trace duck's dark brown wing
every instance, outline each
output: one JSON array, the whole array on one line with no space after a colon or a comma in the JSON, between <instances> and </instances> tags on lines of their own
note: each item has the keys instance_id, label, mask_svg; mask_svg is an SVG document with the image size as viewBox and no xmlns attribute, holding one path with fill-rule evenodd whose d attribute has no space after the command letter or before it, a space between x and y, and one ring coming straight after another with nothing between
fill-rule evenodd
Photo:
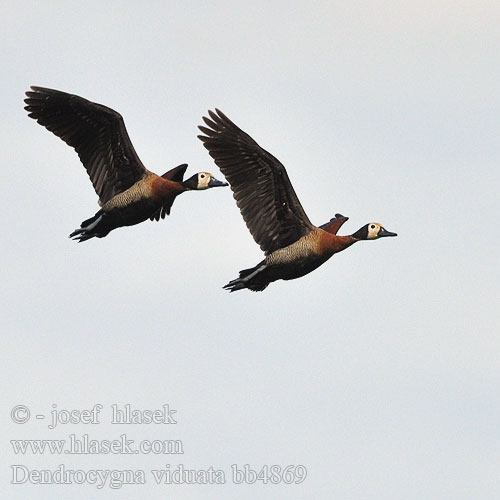
<instances>
[{"instance_id":1,"label":"duck's dark brown wing","mask_svg":"<svg viewBox=\"0 0 500 500\"><path fill-rule=\"evenodd\" d=\"M341 214L336 213L334 218L333 218L328 222L320 226L319 227L319 228L332 234L337 234L337 233L340 228L348 219L348 217L346 217Z\"/></svg>"},{"instance_id":2,"label":"duck's dark brown wing","mask_svg":"<svg viewBox=\"0 0 500 500\"><path fill-rule=\"evenodd\" d=\"M177 166L163 174L161 177L168 180L181 183L183 180L184 175L186 170L188 166L188 164L182 164L178 166Z\"/></svg>"},{"instance_id":3,"label":"duck's dark brown wing","mask_svg":"<svg viewBox=\"0 0 500 500\"><path fill-rule=\"evenodd\" d=\"M284 166L273 156L262 148L247 134L240 129L220 111L209 111L210 118L202 118L208 127L200 126L199 128L205 135L198 136L213 158L230 184L235 199L248 228L254 238L266 255L291 244L314 229L299 201L290 181Z\"/></svg>"},{"instance_id":4,"label":"duck's dark brown wing","mask_svg":"<svg viewBox=\"0 0 500 500\"><path fill-rule=\"evenodd\" d=\"M122 116L112 109L89 101L78 96L55 90L38 87L31 87L32 91L26 92L25 107L31 117L76 150L92 182L102 205L118 193L127 189L148 173L135 151L126 130Z\"/></svg>"},{"instance_id":5,"label":"duck's dark brown wing","mask_svg":"<svg viewBox=\"0 0 500 500\"><path fill-rule=\"evenodd\" d=\"M187 164L182 164L167 172L162 175L162 178L176 182L181 183L183 179L184 174L188 166ZM149 219L158 221L165 218L170 212L174 199L173 198L167 202L153 214Z\"/></svg>"}]
</instances>

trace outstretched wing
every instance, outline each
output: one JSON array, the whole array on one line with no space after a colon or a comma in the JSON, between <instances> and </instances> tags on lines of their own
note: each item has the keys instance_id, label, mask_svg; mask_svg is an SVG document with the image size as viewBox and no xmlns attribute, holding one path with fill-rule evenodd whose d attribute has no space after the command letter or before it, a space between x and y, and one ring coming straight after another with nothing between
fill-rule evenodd
<instances>
[{"instance_id":1,"label":"outstretched wing","mask_svg":"<svg viewBox=\"0 0 500 500\"><path fill-rule=\"evenodd\" d=\"M148 173L136 153L126 130L122 116L112 109L89 101L78 96L55 90L31 86L32 91L26 92L25 107L31 117L76 150L88 174L99 197L100 204L104 204L115 195L129 188Z\"/></svg>"},{"instance_id":2,"label":"outstretched wing","mask_svg":"<svg viewBox=\"0 0 500 500\"><path fill-rule=\"evenodd\" d=\"M299 201L290 181L284 166L273 156L262 148L247 134L240 129L220 111L209 111L210 118L202 118L208 127L200 126L199 128L205 135L198 136L230 184L235 199L248 228L253 237L267 255L280 248L290 245L314 229Z\"/></svg>"}]
</instances>

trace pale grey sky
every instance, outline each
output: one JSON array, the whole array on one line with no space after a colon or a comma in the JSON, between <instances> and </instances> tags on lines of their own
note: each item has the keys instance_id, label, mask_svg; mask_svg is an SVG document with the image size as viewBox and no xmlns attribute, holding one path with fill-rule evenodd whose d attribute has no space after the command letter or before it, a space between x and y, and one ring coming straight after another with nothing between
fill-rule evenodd
<instances>
[{"instance_id":1,"label":"pale grey sky","mask_svg":"<svg viewBox=\"0 0 500 500\"><path fill-rule=\"evenodd\" d=\"M500 74L498 60L500 10L496 1L368 1L230 2L8 2L1 7L2 111L2 322L2 489L10 499L242 499L303 500L498 499L500 495L500 402L498 220ZM255 265L263 256L245 227L229 189L187 194L176 201L169 219L114 231L105 239L76 244L66 235L97 210L97 198L75 152L25 115L23 94L33 84L75 93L120 111L142 162L158 174L187 161L189 174L203 169L221 175L196 136L203 113L217 106L283 163L310 219L320 225L338 212L350 217L340 234L349 234L373 219L399 234L398 238L359 243L300 280L273 283L263 293L239 292L231 295L221 289L241 269ZM87 433L91 439L181 439L185 455L15 455L9 439L60 439ZM147 484L98 489L95 485L10 485L13 463L38 469L109 470L145 470ZM231 465L305 465L308 477L299 485L232 484ZM168 404L177 410L178 425L111 426L109 418L111 403L152 410ZM156 485L150 472L167 466L195 469L221 468L227 476L225 485ZM97 402L104 406L100 425L69 424L52 430L34 414L48 415L54 403L61 409L91 409ZM23 425L11 422L10 410L20 403L30 408L33 420Z\"/></svg>"}]
</instances>

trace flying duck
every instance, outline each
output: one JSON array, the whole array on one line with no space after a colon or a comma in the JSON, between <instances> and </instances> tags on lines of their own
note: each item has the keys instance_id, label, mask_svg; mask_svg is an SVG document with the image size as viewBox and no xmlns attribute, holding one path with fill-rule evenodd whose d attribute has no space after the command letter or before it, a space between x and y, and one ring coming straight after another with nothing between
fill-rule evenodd
<instances>
[{"instance_id":1,"label":"flying duck","mask_svg":"<svg viewBox=\"0 0 500 500\"><path fill-rule=\"evenodd\" d=\"M89 101L79 96L55 90L32 86L32 91L26 92L25 107L29 116L74 148L85 168L99 197L100 210L92 217L82 222L80 227L69 235L80 242L96 237L101 238L117 227L134 225L149 219L158 221L170 213L173 202L178 195L188 190L203 190L214 187L229 185L218 180L209 172L199 172L186 180L182 180L188 164L180 165L160 176L146 169L136 153L128 135L122 116L111 108Z\"/></svg>"},{"instance_id":2,"label":"flying duck","mask_svg":"<svg viewBox=\"0 0 500 500\"><path fill-rule=\"evenodd\" d=\"M337 236L337 230L349 219L340 214L318 228L311 223L299 201L283 165L273 156L262 148L246 133L239 128L218 109L208 112L209 117L202 117L207 126L198 126L203 134L198 136L228 181L243 218L250 232L265 254L265 258L254 267L240 271L239 276L223 287L231 292L246 288L255 291L262 291L272 282L280 279L289 280L304 276L326 262L329 258L360 240L372 240L397 235L375 222L367 224L351 235Z\"/></svg>"}]
</instances>

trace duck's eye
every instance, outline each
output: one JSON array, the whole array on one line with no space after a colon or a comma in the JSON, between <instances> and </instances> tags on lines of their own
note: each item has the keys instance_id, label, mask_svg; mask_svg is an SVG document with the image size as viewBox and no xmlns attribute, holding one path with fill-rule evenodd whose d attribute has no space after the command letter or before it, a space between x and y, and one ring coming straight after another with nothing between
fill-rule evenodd
<instances>
[{"instance_id":1,"label":"duck's eye","mask_svg":"<svg viewBox=\"0 0 500 500\"><path fill-rule=\"evenodd\" d=\"M375 229L376 226L373 224L369 227L372 229Z\"/></svg>"},{"instance_id":2,"label":"duck's eye","mask_svg":"<svg viewBox=\"0 0 500 500\"><path fill-rule=\"evenodd\" d=\"M205 174L201 174L200 177L202 179L206 178L205 177Z\"/></svg>"}]
</instances>

